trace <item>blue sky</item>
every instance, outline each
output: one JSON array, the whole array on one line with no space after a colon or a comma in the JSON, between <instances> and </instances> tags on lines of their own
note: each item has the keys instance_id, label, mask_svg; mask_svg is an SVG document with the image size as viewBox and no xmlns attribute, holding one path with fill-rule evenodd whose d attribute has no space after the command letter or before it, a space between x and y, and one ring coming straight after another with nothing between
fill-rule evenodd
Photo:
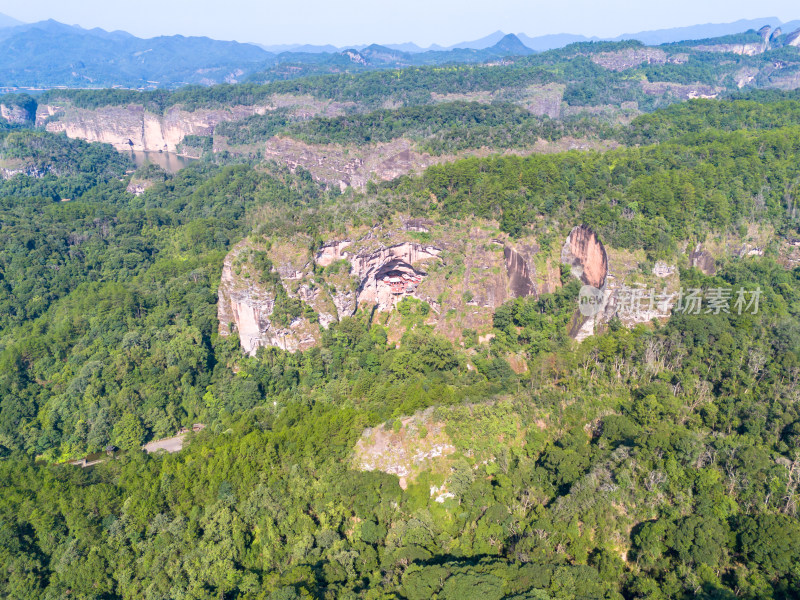
<instances>
[{"instance_id":1,"label":"blue sky","mask_svg":"<svg viewBox=\"0 0 800 600\"><path fill-rule=\"evenodd\" d=\"M481 37L499 29L508 32L522 32L532 36L565 32L608 37L630 32L712 22L729 22L744 18L777 17L784 21L800 18L800 7L796 1L692 0L674 0L651 2L624 0L459 0L300 0L103 0L0 0L0 12L27 22L51 18L65 23L111 30L122 29L144 38L165 34L204 35L215 38L271 44L292 43L331 43L337 45L378 42L395 43L410 41L426 46L432 43L446 45Z\"/></svg>"}]
</instances>

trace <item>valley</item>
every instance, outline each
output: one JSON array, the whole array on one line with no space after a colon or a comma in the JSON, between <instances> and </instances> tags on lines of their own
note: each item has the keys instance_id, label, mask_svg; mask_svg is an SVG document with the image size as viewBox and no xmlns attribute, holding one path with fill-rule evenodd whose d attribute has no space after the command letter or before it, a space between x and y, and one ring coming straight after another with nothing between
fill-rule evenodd
<instances>
[{"instance_id":1,"label":"valley","mask_svg":"<svg viewBox=\"0 0 800 600\"><path fill-rule=\"evenodd\" d=\"M98 600L322 600L791 599L800 596L800 106L798 36L772 21L736 31L697 25L715 38L584 41L537 52L523 44L548 42L498 33L468 48L260 48L199 38L158 39L159 49L194 48L175 58L154 90L66 88L0 98L0 598ZM0 28L0 47L55 31L106 47L94 61L61 75L54 60L41 77L141 78L161 64L119 59L156 41L53 25ZM218 69L196 74L202 52L219 56ZM251 54L250 66L221 85L240 61Z\"/></svg>"}]
</instances>

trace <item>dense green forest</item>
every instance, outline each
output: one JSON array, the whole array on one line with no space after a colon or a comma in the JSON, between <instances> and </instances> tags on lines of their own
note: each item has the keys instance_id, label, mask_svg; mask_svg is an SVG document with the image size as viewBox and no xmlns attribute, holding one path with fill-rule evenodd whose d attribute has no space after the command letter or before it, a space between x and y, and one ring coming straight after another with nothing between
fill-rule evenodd
<instances>
[{"instance_id":1,"label":"dense green forest","mask_svg":"<svg viewBox=\"0 0 800 600\"><path fill-rule=\"evenodd\" d=\"M776 87L773 80L794 72L800 65L800 55L795 47L777 47L755 56L697 51L693 45L667 45L658 47L669 57L686 56L685 61L631 63L619 71L605 68L592 59L602 53L622 53L647 49L639 41L579 43L529 56L515 57L500 64L464 64L454 60L452 64L382 69L360 73L318 74L301 67L296 70L301 75L287 76L285 68L252 75L246 83L209 86L187 86L172 90L137 91L120 89L90 90L82 89L53 89L41 95L37 101L47 104L68 101L81 108L138 103L158 113L178 104L190 110L200 107L260 104L277 94L309 94L314 98L357 103L367 109L379 109L387 102L409 106L432 103L432 94L441 94L524 90L527 86L554 83L566 84L567 90L564 98L569 105L582 106L619 105L624 102L636 102L642 110L651 111L680 99L671 93L647 93L642 86L643 81L693 85L702 84L717 86L729 95L740 92L735 76L742 69L750 69L759 74L755 85L760 88Z\"/></svg>"},{"instance_id":2,"label":"dense green forest","mask_svg":"<svg viewBox=\"0 0 800 600\"><path fill-rule=\"evenodd\" d=\"M532 230L544 244L560 244L574 223L590 224L609 247L643 251L649 261L676 258L682 245L740 231L753 223L772 227L778 236L797 237L800 127L796 99L785 95L729 101L695 101L655 112L607 134L629 145L612 151L466 159L358 190L328 190L304 170L230 159L201 161L170 176L150 166L140 171L109 147L21 128L0 132L0 162L19 171L0 182L0 594L9 598L149 599L473 599L797 598L800 594L800 268L786 269L773 245L761 256L721 259L713 277L681 264L680 284L688 288L762 289L758 314L682 314L629 329L613 319L602 333L579 344L569 336L580 285L565 267L556 292L512 300L494 311L491 341L468 335L463 347L432 333L421 318L431 307L421 302L402 305L405 327L396 343L368 307L322 331L320 345L296 354L272 348L244 357L236 338L218 336L217 294L224 257L235 243L252 234L309 238L315 251L331 231L344 236L351 226L379 226L396 212L454 224L489 218L513 238ZM282 113L230 126L229 135L262 135L272 127L296 127L311 139L356 142L461 129L466 121L522 136L528 117L507 120L516 108L455 103L293 123ZM424 473L402 490L395 475L357 469L352 450L366 427L402 431L402 418L426 410L444 424L455 449L448 472ZM462 67L405 72L395 91L483 85L516 72ZM369 96L398 74L383 71L356 79L337 77L284 85L328 85L342 97ZM176 455L146 455L140 444L200 421L208 426ZM63 463L112 444L120 449L116 458L84 470ZM236 86L206 90L222 103L262 89ZM132 175L155 183L138 197L125 190ZM164 107L176 96L202 98L191 89L151 98ZM97 93L69 92L76 102L99 102ZM430 488L445 484L452 497L436 502ZM511 369L510 356L521 357L528 369ZM530 78L544 77L544 66L530 66ZM539 137L552 125L537 120ZM290 317L298 306L280 307ZM455 84L467 72L473 81Z\"/></svg>"},{"instance_id":3,"label":"dense green forest","mask_svg":"<svg viewBox=\"0 0 800 600\"><path fill-rule=\"evenodd\" d=\"M524 148L532 146L539 140L553 141L569 135L611 138L617 130L610 125L583 117L556 119L534 116L526 109L511 103L484 104L476 102L457 101L428 105L410 106L392 110L385 109L366 113L356 113L334 118L319 117L303 120L294 118L285 110L279 110L233 122L222 123L214 130L214 137L223 137L228 144L256 144L278 134L295 138L310 143L352 145L358 146L389 141L403 137L420 143L420 149L437 155L473 148L488 147L495 149ZM194 146L200 146L201 140L188 140Z\"/></svg>"}]
</instances>

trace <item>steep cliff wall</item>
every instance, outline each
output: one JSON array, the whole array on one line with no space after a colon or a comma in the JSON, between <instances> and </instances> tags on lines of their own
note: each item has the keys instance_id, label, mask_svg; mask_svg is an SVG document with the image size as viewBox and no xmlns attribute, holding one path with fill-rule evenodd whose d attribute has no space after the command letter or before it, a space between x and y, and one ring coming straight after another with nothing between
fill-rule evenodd
<instances>
[{"instance_id":1,"label":"steep cliff wall","mask_svg":"<svg viewBox=\"0 0 800 600\"><path fill-rule=\"evenodd\" d=\"M272 159L286 164L293 169L301 167L311 172L315 178L329 184L336 185L343 189L349 186L363 188L371 178L388 181L401 175L420 172L429 166L445 161L446 157L434 157L414 150L412 141L400 139L363 148L353 148L335 145L312 145L287 137L274 137L265 143L263 149L265 158Z\"/></svg>"},{"instance_id":2,"label":"steep cliff wall","mask_svg":"<svg viewBox=\"0 0 800 600\"><path fill-rule=\"evenodd\" d=\"M109 143L119 150L152 151L164 151L175 152L179 143L187 135L207 135L212 133L217 124L224 121L238 120L254 114L264 114L266 107L247 106L236 106L224 109L187 111L174 106L161 115L150 112L140 105L102 107L92 110L66 106L40 105L37 112L36 122L51 132L64 132L67 136L92 142Z\"/></svg>"},{"instance_id":3,"label":"steep cliff wall","mask_svg":"<svg viewBox=\"0 0 800 600\"><path fill-rule=\"evenodd\" d=\"M301 234L290 239L249 239L237 245L225 260L219 290L218 318L220 335L238 335L244 352L254 354L259 347L273 346L293 352L319 344L322 329L364 308L375 322L387 328L390 341L398 341L409 327L425 325L456 343L463 341L468 330L484 340L492 333L495 310L510 299L554 292L561 284L561 264L567 264L593 297L590 307L577 302L570 334L579 341L591 336L616 316L626 327L669 317L680 287L678 264L690 264L713 274L716 256L751 256L761 252L774 232L750 230L745 238L733 236L723 240L689 245L671 262L660 261L643 270L648 258L643 250L630 251L606 247L595 232L583 225L572 228L559 251L543 253L533 236L512 240L499 231L496 223L481 221L439 223L423 219L409 219L396 215L377 227L362 226L346 231L346 237L329 239L312 254L309 250L313 240ZM257 253L267 256L281 293L301 307L290 321L277 326L275 316L278 287L265 285L254 264ZM786 265L800 264L800 240L785 241ZM411 299L400 312L396 307L406 299Z\"/></svg>"},{"instance_id":4,"label":"steep cliff wall","mask_svg":"<svg viewBox=\"0 0 800 600\"><path fill-rule=\"evenodd\" d=\"M535 269L532 264L524 254L513 247L509 245L504 245L504 254L511 292L516 297L524 297L536 294L536 287L534 283Z\"/></svg>"},{"instance_id":5,"label":"steep cliff wall","mask_svg":"<svg viewBox=\"0 0 800 600\"><path fill-rule=\"evenodd\" d=\"M659 48L630 48L622 50L609 52L604 52L593 55L591 60L595 63L607 69L619 72L636 67L642 64L683 64L687 62L689 58L687 54L681 53L669 55L663 50Z\"/></svg>"},{"instance_id":6,"label":"steep cliff wall","mask_svg":"<svg viewBox=\"0 0 800 600\"><path fill-rule=\"evenodd\" d=\"M279 281L274 285L265 285L250 261L254 248L249 242L245 241L236 245L224 261L218 295L218 310L219 332L222 337L237 334L243 351L250 355L255 355L259 347L275 347L292 352L309 348L317 344L320 337L320 326L325 327L338 318L332 314L331 305L317 286L312 273L305 269L310 264L301 260L289 260L275 265ZM319 325L303 313L285 326L277 325L274 315L277 295L275 285L280 285L287 296L311 308L317 315ZM295 256L302 257L302 251Z\"/></svg>"},{"instance_id":7,"label":"steep cliff wall","mask_svg":"<svg viewBox=\"0 0 800 600\"><path fill-rule=\"evenodd\" d=\"M25 107L13 105L0 104L0 118L5 119L8 123L21 125L22 124L26 124L34 121L35 115L30 113Z\"/></svg>"},{"instance_id":8,"label":"steep cliff wall","mask_svg":"<svg viewBox=\"0 0 800 600\"><path fill-rule=\"evenodd\" d=\"M395 309L404 298L413 298L428 306L425 322L441 334L457 342L466 328L484 335L490 332L494 310L509 299L536 294L538 277L531 259L539 250L532 240L513 244L508 240L496 239L497 232L493 225L473 226L454 224L446 227L423 219L398 220L383 227L352 231L347 239L329 240L311 257L307 249L312 240L303 238L272 242L265 251L259 243L247 241L237 246L225 260L219 292L218 316L220 335L238 334L244 352L254 354L259 346L274 346L293 351L315 345L320 338L319 328L352 314L361 307L374 311L375 317L399 338L406 325ZM258 281L250 254L260 249L267 253L287 295L319 314L319 325L300 318L288 327L276 327L273 316L276 293ZM413 238L423 228L432 241L423 244ZM549 268L543 275L542 286L549 290L552 278Z\"/></svg>"},{"instance_id":9,"label":"steep cliff wall","mask_svg":"<svg viewBox=\"0 0 800 600\"><path fill-rule=\"evenodd\" d=\"M731 53L744 56L754 56L764 53L768 48L768 44L764 42L754 42L750 43L728 44L699 45L694 47L695 50L707 52L726 53Z\"/></svg>"},{"instance_id":10,"label":"steep cliff wall","mask_svg":"<svg viewBox=\"0 0 800 600\"><path fill-rule=\"evenodd\" d=\"M561 262L572 266L572 273L585 284L600 289L604 287L608 270L608 257L605 249L595 233L589 227L582 225L574 228L570 233L562 249Z\"/></svg>"}]
</instances>

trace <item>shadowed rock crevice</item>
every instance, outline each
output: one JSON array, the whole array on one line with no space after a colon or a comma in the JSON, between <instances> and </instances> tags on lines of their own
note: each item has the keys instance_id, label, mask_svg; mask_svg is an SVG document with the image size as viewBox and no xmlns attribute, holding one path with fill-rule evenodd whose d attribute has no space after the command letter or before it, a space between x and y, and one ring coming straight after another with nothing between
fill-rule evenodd
<instances>
[{"instance_id":1,"label":"shadowed rock crevice","mask_svg":"<svg viewBox=\"0 0 800 600\"><path fill-rule=\"evenodd\" d=\"M509 285L511 292L514 297L525 297L538 294L534 283L535 273L535 269L529 262L522 253L507 244L504 248L504 255L509 281Z\"/></svg>"}]
</instances>

